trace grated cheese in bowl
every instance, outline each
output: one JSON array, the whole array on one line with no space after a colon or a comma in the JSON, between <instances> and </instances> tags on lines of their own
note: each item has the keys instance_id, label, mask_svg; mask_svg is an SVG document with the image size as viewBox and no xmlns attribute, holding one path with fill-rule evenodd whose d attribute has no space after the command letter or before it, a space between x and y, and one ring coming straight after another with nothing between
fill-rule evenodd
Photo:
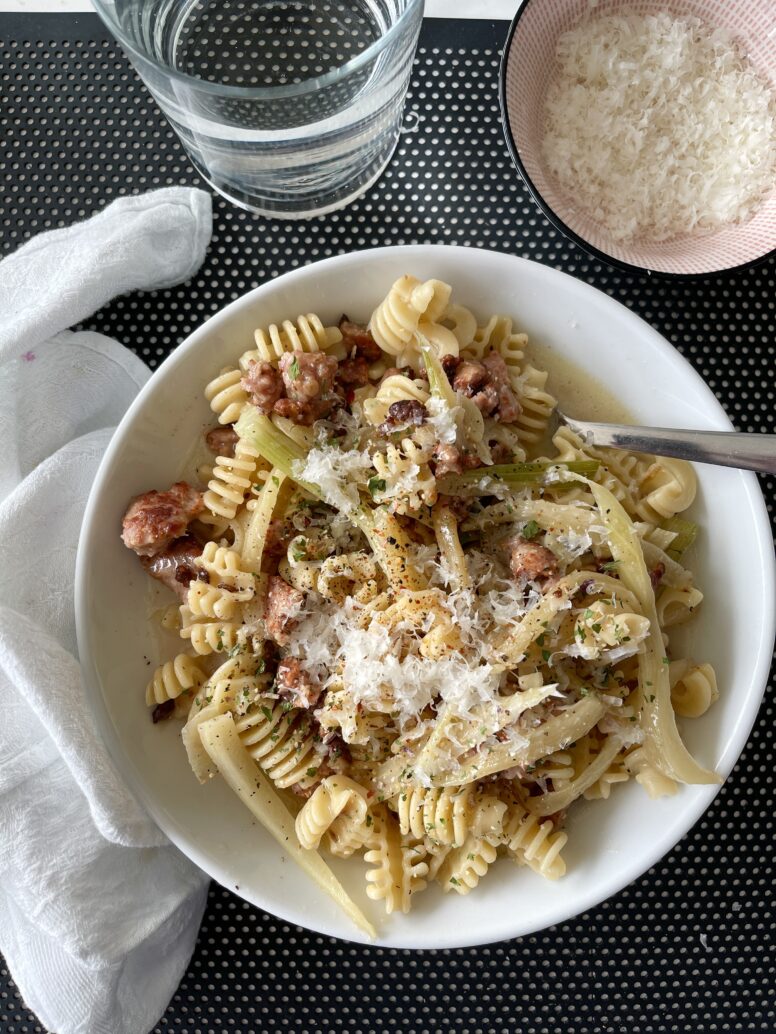
<instances>
[{"instance_id":1,"label":"grated cheese in bowl","mask_svg":"<svg viewBox=\"0 0 776 1034\"><path fill-rule=\"evenodd\" d=\"M771 86L761 78L728 32L712 28L696 18L675 18L663 12L653 15L612 15L584 22L560 36L556 48L556 69L545 96L543 156L550 172L583 212L597 221L616 240L664 240L750 219L776 182L776 103Z\"/></svg>"}]
</instances>

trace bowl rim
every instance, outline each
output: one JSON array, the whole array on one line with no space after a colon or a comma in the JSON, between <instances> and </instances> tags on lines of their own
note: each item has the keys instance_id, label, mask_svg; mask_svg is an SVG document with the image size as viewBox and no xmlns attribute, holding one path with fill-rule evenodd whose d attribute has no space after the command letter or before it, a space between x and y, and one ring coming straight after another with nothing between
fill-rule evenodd
<instances>
[{"instance_id":1,"label":"bowl rim","mask_svg":"<svg viewBox=\"0 0 776 1034\"><path fill-rule=\"evenodd\" d=\"M563 277L569 290L595 298L603 310L620 311L642 324L643 331L672 364L686 368L707 397L709 412L724 427L732 429L731 422L709 386L680 352L662 335L621 302L588 283L545 264L492 249L465 249L443 244L427 245L419 244L368 249L333 256L295 268L246 292L202 322L161 364L134 399L111 438L97 472L85 508L77 552L74 593L77 642L87 696L95 722L118 773L172 844L216 881L234 891L233 885L223 882L224 868L208 845L197 841L174 814L167 811L145 784L125 748L105 702L92 644L95 634L89 611L88 572L91 547L99 520L102 485L133 424L159 380L169 377L203 339L207 339L238 310L257 305L264 296L326 264L330 267L401 252L411 265L413 253L423 258L435 253L466 252L468 262L479 251L517 265L530 264L548 277ZM337 939L393 949L431 950L468 947L531 934L564 922L604 902L641 877L675 847L709 807L736 764L748 740L766 691L776 625L776 567L767 508L755 473L743 471L743 491L752 510L765 584L765 605L761 614L759 647L748 694L719 763L722 783L693 787L695 798L687 802L679 821L670 824L668 840L655 841L624 863L605 885L581 890L571 908L559 902L547 917L537 917L514 932L493 934L483 927L454 931L455 939L420 945L404 938L401 943L369 940L354 929L351 937L317 922L312 926L307 915L284 898L282 911L276 912L277 900L261 900L250 887L240 886L238 896L286 921Z\"/></svg>"},{"instance_id":2,"label":"bowl rim","mask_svg":"<svg viewBox=\"0 0 776 1034\"><path fill-rule=\"evenodd\" d=\"M170 81L209 96L250 100L265 100L274 101L305 96L330 85L359 70L381 55L395 40L402 30L422 6L423 0L407 0L407 6L385 33L352 58L327 72L322 72L302 81L272 86L243 86L215 83L181 71L163 62L137 44L124 29L115 12L115 0L92 0L92 7L103 23L130 57L148 65Z\"/></svg>"},{"instance_id":3,"label":"bowl rim","mask_svg":"<svg viewBox=\"0 0 776 1034\"><path fill-rule=\"evenodd\" d=\"M507 99L507 74L510 55L520 21L526 10L533 4L538 4L543 0L522 0L512 21L502 51L498 79L498 92L500 113L506 142L509 153L534 202L554 227L585 252L613 267L632 274L649 277L659 277L667 280L692 281L739 273L755 268L776 256L776 246L762 255L737 265L702 272L686 273L658 270L630 263L609 254L589 242L567 224L546 201L529 174L520 156L519 148L512 130Z\"/></svg>"}]
</instances>

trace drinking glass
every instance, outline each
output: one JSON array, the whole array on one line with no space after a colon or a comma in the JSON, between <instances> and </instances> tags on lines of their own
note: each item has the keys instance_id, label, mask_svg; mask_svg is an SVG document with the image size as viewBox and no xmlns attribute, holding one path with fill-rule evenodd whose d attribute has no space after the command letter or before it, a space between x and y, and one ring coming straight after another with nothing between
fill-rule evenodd
<instances>
[{"instance_id":1,"label":"drinking glass","mask_svg":"<svg viewBox=\"0 0 776 1034\"><path fill-rule=\"evenodd\" d=\"M183 143L195 168L214 189L236 204L267 216L290 218L319 215L345 205L371 186L385 169L398 140L403 106L423 12L423 0L93 0L97 11L115 35Z\"/></svg>"}]
</instances>

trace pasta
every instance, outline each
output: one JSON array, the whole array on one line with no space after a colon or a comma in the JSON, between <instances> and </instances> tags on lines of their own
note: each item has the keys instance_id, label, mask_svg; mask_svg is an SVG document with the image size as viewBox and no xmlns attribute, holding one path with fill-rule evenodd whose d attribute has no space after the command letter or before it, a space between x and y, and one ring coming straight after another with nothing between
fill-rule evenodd
<instances>
[{"instance_id":1,"label":"pasta","mask_svg":"<svg viewBox=\"0 0 776 1034\"><path fill-rule=\"evenodd\" d=\"M224 424L232 423L237 420L248 398L247 393L240 384L242 375L239 369L226 367L206 386L204 394L213 411L218 417L219 423Z\"/></svg>"},{"instance_id":2,"label":"pasta","mask_svg":"<svg viewBox=\"0 0 776 1034\"><path fill-rule=\"evenodd\" d=\"M453 890L462 895L467 894L477 886L497 857L497 847L486 838L471 834L460 847L452 849L445 857L436 877L446 893Z\"/></svg>"},{"instance_id":3,"label":"pasta","mask_svg":"<svg viewBox=\"0 0 776 1034\"><path fill-rule=\"evenodd\" d=\"M371 900L383 901L387 915L396 910L407 913L410 908L412 895L426 888L428 869L422 845L402 836L384 806L378 806L374 812L371 845L364 857L368 867L366 876L367 884L366 891Z\"/></svg>"},{"instance_id":4,"label":"pasta","mask_svg":"<svg viewBox=\"0 0 776 1034\"><path fill-rule=\"evenodd\" d=\"M436 848L447 846L462 846L470 836L495 838L501 833L503 816L508 806L493 795L475 793L472 785L458 788L432 789L417 788L400 794L390 803L397 813L401 833L422 840Z\"/></svg>"},{"instance_id":5,"label":"pasta","mask_svg":"<svg viewBox=\"0 0 776 1034\"><path fill-rule=\"evenodd\" d=\"M317 315L310 313L299 317L295 322L286 319L280 326L273 324L265 329L255 330L255 349L244 353L240 358L239 363L241 369L246 370L251 362L260 361L275 363L286 352L314 352L328 350L342 342L342 334L336 326L325 327Z\"/></svg>"},{"instance_id":6,"label":"pasta","mask_svg":"<svg viewBox=\"0 0 776 1034\"><path fill-rule=\"evenodd\" d=\"M422 331L431 339L439 355L457 355L460 349L457 336L438 322L443 316L448 306L451 292L450 286L437 280L421 282L412 276L404 276L395 282L386 298L371 316L370 327L374 339L385 353L398 357L400 367L418 355L417 332Z\"/></svg>"},{"instance_id":7,"label":"pasta","mask_svg":"<svg viewBox=\"0 0 776 1034\"><path fill-rule=\"evenodd\" d=\"M237 639L240 627L236 622L223 620L197 620L197 616L185 605L181 607L181 624L180 635L184 638L190 640L193 650L200 655L208 655L212 653L228 652L236 648L238 644Z\"/></svg>"},{"instance_id":8,"label":"pasta","mask_svg":"<svg viewBox=\"0 0 776 1034\"><path fill-rule=\"evenodd\" d=\"M205 511L199 518L207 523L219 524L219 519L232 520L254 484L261 478L261 474L267 467L255 448L245 441L238 441L233 457L217 457L204 497Z\"/></svg>"},{"instance_id":9,"label":"pasta","mask_svg":"<svg viewBox=\"0 0 776 1034\"><path fill-rule=\"evenodd\" d=\"M379 386L374 397L364 402L364 412L369 422L376 426L381 424L386 420L389 406L397 401L412 400L425 404L430 396L424 381L417 379L412 379L403 374L398 373L386 377Z\"/></svg>"},{"instance_id":10,"label":"pasta","mask_svg":"<svg viewBox=\"0 0 776 1034\"><path fill-rule=\"evenodd\" d=\"M266 703L259 703L246 714L236 721L236 730L242 744L253 759L264 770L275 785L282 789L296 785L303 791L316 784L319 771L311 719L306 713L295 709L285 710L279 703L272 707Z\"/></svg>"},{"instance_id":11,"label":"pasta","mask_svg":"<svg viewBox=\"0 0 776 1034\"><path fill-rule=\"evenodd\" d=\"M709 664L696 665L687 659L670 663L669 676L671 687L671 700L676 713L685 717L701 717L718 698L717 680L713 667Z\"/></svg>"},{"instance_id":12,"label":"pasta","mask_svg":"<svg viewBox=\"0 0 776 1034\"><path fill-rule=\"evenodd\" d=\"M516 802L511 805L504 827L504 841L510 854L517 863L527 865L540 875L548 879L556 880L565 874L566 866L560 854L568 838L566 833L555 830L553 822L549 819L541 820L526 810L521 803Z\"/></svg>"},{"instance_id":13,"label":"pasta","mask_svg":"<svg viewBox=\"0 0 776 1034\"><path fill-rule=\"evenodd\" d=\"M187 533L171 543L162 536L154 556L173 570L181 607L164 612L163 625L191 647L157 668L145 691L155 719L188 714L182 737L194 775L202 782L219 774L267 829L365 931L372 928L322 860L322 851L344 858L364 856L366 895L389 912L409 912L414 896L435 882L446 892L470 894L502 855L548 881L565 875L566 814L608 799L632 779L652 798L676 793L680 783L717 780L687 753L675 719L701 717L719 696L712 665L671 654L673 628L692 619L703 598L687 556L698 529L681 515L696 497L696 476L686 463L589 446L567 428L553 429L554 398L546 373L531 364L529 339L503 314L482 321L453 299L450 285L406 275L393 284L366 327L344 318L336 327L309 313L255 332L256 346L206 384L205 395L221 426L214 440L228 443L213 461L203 492L182 484L196 499ZM151 529L159 492L148 503Z\"/></svg>"},{"instance_id":14,"label":"pasta","mask_svg":"<svg viewBox=\"0 0 776 1034\"><path fill-rule=\"evenodd\" d=\"M201 667L194 658L186 654L179 654L171 661L167 662L156 669L153 676L146 689L146 706L154 706L179 697L182 693L198 689L205 680L206 676Z\"/></svg>"},{"instance_id":15,"label":"pasta","mask_svg":"<svg viewBox=\"0 0 776 1034\"><path fill-rule=\"evenodd\" d=\"M367 791L353 780L343 776L329 776L320 782L297 816L295 829L299 842L303 848L309 850L318 848L324 835L328 838L329 849L335 854L346 858L370 841L372 833L367 822L368 810Z\"/></svg>"}]
</instances>

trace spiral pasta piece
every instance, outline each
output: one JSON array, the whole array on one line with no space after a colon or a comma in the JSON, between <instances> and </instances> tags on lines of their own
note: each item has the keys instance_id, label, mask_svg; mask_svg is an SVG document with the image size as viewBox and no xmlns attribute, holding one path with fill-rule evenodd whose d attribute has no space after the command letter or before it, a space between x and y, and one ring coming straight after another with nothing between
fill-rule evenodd
<instances>
[{"instance_id":1,"label":"spiral pasta piece","mask_svg":"<svg viewBox=\"0 0 776 1034\"><path fill-rule=\"evenodd\" d=\"M338 774L323 779L297 815L295 827L300 844L306 849L317 849L325 835L332 853L345 857L350 856L367 842L371 834L367 819L368 806L366 789L352 779Z\"/></svg>"},{"instance_id":2,"label":"spiral pasta piece","mask_svg":"<svg viewBox=\"0 0 776 1034\"><path fill-rule=\"evenodd\" d=\"M342 602L350 596L358 603L365 604L375 599L385 586L385 578L373 557L364 552L357 551L328 557L324 560L293 559L293 541L289 549L289 555L280 562L279 573L290 585L303 592L317 591L324 599Z\"/></svg>"},{"instance_id":3,"label":"spiral pasta piece","mask_svg":"<svg viewBox=\"0 0 776 1034\"><path fill-rule=\"evenodd\" d=\"M621 658L638 652L639 644L649 635L650 625L649 619L643 615L630 612L615 606L610 602L597 600L583 610L577 619L574 629L575 648L579 655L589 660L599 656L606 651L617 649Z\"/></svg>"},{"instance_id":4,"label":"spiral pasta piece","mask_svg":"<svg viewBox=\"0 0 776 1034\"><path fill-rule=\"evenodd\" d=\"M422 844L402 837L396 821L383 804L373 811L373 829L370 849L363 855L369 868L366 875L367 886L366 891L371 900L383 901L387 915L397 910L407 913L410 909L412 896L425 888L427 884L428 865L425 859L425 851Z\"/></svg>"},{"instance_id":5,"label":"spiral pasta piece","mask_svg":"<svg viewBox=\"0 0 776 1034\"><path fill-rule=\"evenodd\" d=\"M212 477L203 498L206 509L199 519L205 523L217 523L221 520L229 521L233 519L254 485L259 482L259 470L268 470L269 466L261 456L256 448L243 439L239 439L232 457L216 456Z\"/></svg>"},{"instance_id":6,"label":"spiral pasta piece","mask_svg":"<svg viewBox=\"0 0 776 1034\"><path fill-rule=\"evenodd\" d=\"M459 350L466 348L473 340L477 330L476 318L468 308L457 304L448 304L443 314L438 320L438 325L453 334L457 342ZM441 355L448 354L444 352L437 352Z\"/></svg>"},{"instance_id":7,"label":"spiral pasta piece","mask_svg":"<svg viewBox=\"0 0 776 1034\"><path fill-rule=\"evenodd\" d=\"M438 496L436 480L428 464L430 451L420 447L410 438L405 438L399 447L392 444L387 445L385 454L377 453L373 456L373 463L378 477L383 483L382 487L372 493L376 503L388 503L392 512L405 516L416 514L424 506L433 506Z\"/></svg>"},{"instance_id":8,"label":"spiral pasta piece","mask_svg":"<svg viewBox=\"0 0 776 1034\"><path fill-rule=\"evenodd\" d=\"M567 834L560 831L556 832L552 821L548 819L542 820L527 811L519 802L515 801L509 806L504 825L504 841L510 854L521 864L526 864L545 879L556 880L565 874L566 866L560 854L568 839Z\"/></svg>"},{"instance_id":9,"label":"spiral pasta piece","mask_svg":"<svg viewBox=\"0 0 776 1034\"><path fill-rule=\"evenodd\" d=\"M186 604L192 616L196 619L206 618L227 621L233 618L237 602L234 596L228 590L195 579L191 582L187 593Z\"/></svg>"},{"instance_id":10,"label":"spiral pasta piece","mask_svg":"<svg viewBox=\"0 0 776 1034\"><path fill-rule=\"evenodd\" d=\"M175 658L156 668L152 678L149 682L146 689L146 705L150 707L178 698L184 692L198 689L205 680L206 676L201 666L195 658L187 654L178 654Z\"/></svg>"},{"instance_id":11,"label":"spiral pasta piece","mask_svg":"<svg viewBox=\"0 0 776 1034\"><path fill-rule=\"evenodd\" d=\"M547 374L530 366L526 366L519 378L515 379L513 386L518 396L521 411L515 422L519 438L523 443L537 443L546 436L551 416L557 404L557 400L545 389Z\"/></svg>"},{"instance_id":12,"label":"spiral pasta piece","mask_svg":"<svg viewBox=\"0 0 776 1034\"><path fill-rule=\"evenodd\" d=\"M477 329L471 341L462 351L465 357L480 360L489 352L495 350L501 354L507 365L512 379L522 371L524 360L524 351L528 343L527 334L513 332L513 321L509 317L502 315L493 315L485 325Z\"/></svg>"},{"instance_id":13,"label":"spiral pasta piece","mask_svg":"<svg viewBox=\"0 0 776 1034\"><path fill-rule=\"evenodd\" d=\"M181 608L181 637L190 640L192 648L198 655L208 655L215 652L219 653L233 650L238 644L238 635L241 626L236 622L225 620L198 620L186 604Z\"/></svg>"},{"instance_id":14,"label":"spiral pasta piece","mask_svg":"<svg viewBox=\"0 0 776 1034\"><path fill-rule=\"evenodd\" d=\"M481 879L485 876L497 857L497 847L488 839L471 833L461 847L450 850L446 855L437 872L437 879L445 892L454 891L464 896L477 887Z\"/></svg>"},{"instance_id":15,"label":"spiral pasta piece","mask_svg":"<svg viewBox=\"0 0 776 1034\"><path fill-rule=\"evenodd\" d=\"M451 291L450 286L438 280L420 281L413 276L405 275L396 281L386 297L373 313L370 322L370 330L377 343L386 353L397 356L417 356L416 333L424 330L424 325L433 324L441 318L449 302ZM448 331L447 350L438 354L458 354L458 342L453 333Z\"/></svg>"},{"instance_id":16,"label":"spiral pasta piece","mask_svg":"<svg viewBox=\"0 0 776 1034\"><path fill-rule=\"evenodd\" d=\"M373 557L363 552L353 552L327 558L321 563L317 578L316 589L324 599L343 602L349 595L359 603L366 603L375 598L385 583L385 578Z\"/></svg>"},{"instance_id":17,"label":"spiral pasta piece","mask_svg":"<svg viewBox=\"0 0 776 1034\"><path fill-rule=\"evenodd\" d=\"M303 790L319 783L320 758L316 752L311 719L307 713L295 709L285 710L280 702L269 700L252 709L236 721L237 732L243 745L251 756L279 788L287 788L297 785Z\"/></svg>"},{"instance_id":18,"label":"spiral pasta piece","mask_svg":"<svg viewBox=\"0 0 776 1034\"><path fill-rule=\"evenodd\" d=\"M472 813L472 786L460 788L429 789L417 788L404 792L394 799L393 805L397 810L401 834L411 834L417 838L428 837L433 843L463 845L469 832Z\"/></svg>"},{"instance_id":19,"label":"spiral pasta piece","mask_svg":"<svg viewBox=\"0 0 776 1034\"><path fill-rule=\"evenodd\" d=\"M699 606L703 599L703 593L697 588L691 586L687 588L676 588L666 587L658 595L656 601L656 609L661 628L667 628L684 623L690 619L694 610Z\"/></svg>"},{"instance_id":20,"label":"spiral pasta piece","mask_svg":"<svg viewBox=\"0 0 776 1034\"><path fill-rule=\"evenodd\" d=\"M610 474L620 482L635 498L640 498L642 480L654 461L651 457L615 449L601 448L590 450L591 455L601 460Z\"/></svg>"},{"instance_id":21,"label":"spiral pasta piece","mask_svg":"<svg viewBox=\"0 0 776 1034\"><path fill-rule=\"evenodd\" d=\"M385 379L378 388L375 397L366 399L363 403L365 417L372 425L377 426L383 423L387 418L389 408L394 402L403 401L417 401L424 405L430 396L426 383L421 379L413 379L403 374L393 374Z\"/></svg>"},{"instance_id":22,"label":"spiral pasta piece","mask_svg":"<svg viewBox=\"0 0 776 1034\"><path fill-rule=\"evenodd\" d=\"M231 368L225 368L219 374L208 383L205 389L205 397L221 424L234 423L239 417L242 410L248 399L247 393L240 384L242 374L239 369Z\"/></svg>"},{"instance_id":23,"label":"spiral pasta piece","mask_svg":"<svg viewBox=\"0 0 776 1034\"><path fill-rule=\"evenodd\" d=\"M188 587L185 606L181 608L181 616L185 615L189 622L207 619L228 622L234 617L237 605L252 599L255 593L255 581L253 575L242 569L240 554L211 540L206 544L201 555L195 562L201 571L208 575L208 580L192 579Z\"/></svg>"},{"instance_id":24,"label":"spiral pasta piece","mask_svg":"<svg viewBox=\"0 0 776 1034\"><path fill-rule=\"evenodd\" d=\"M234 593L237 599L244 600L252 597L254 593L254 576L243 567L242 559L239 552L211 541L205 544L203 551L197 561L197 566L201 568L208 573L211 583L225 585Z\"/></svg>"},{"instance_id":25,"label":"spiral pasta piece","mask_svg":"<svg viewBox=\"0 0 776 1034\"><path fill-rule=\"evenodd\" d=\"M252 362L262 361L276 364L282 355L287 352L305 352L310 353L329 350L342 341L342 335L337 326L325 326L315 313L297 316L296 321L286 320L279 325L273 324L266 328L256 329L254 333L256 348L245 352L240 358L239 363L242 370L246 370Z\"/></svg>"},{"instance_id":26,"label":"spiral pasta piece","mask_svg":"<svg viewBox=\"0 0 776 1034\"><path fill-rule=\"evenodd\" d=\"M626 463L619 463L610 456L615 450L607 449L597 449L583 444L583 440L568 427L560 427L553 436L553 444L558 451L557 462L569 463L578 460L596 459L600 464L592 479L611 492L631 517L635 515L638 496L638 489L634 481L640 474L644 464L631 466ZM564 489L563 498L568 499L579 497L585 490L578 492L577 488Z\"/></svg>"},{"instance_id":27,"label":"spiral pasta piece","mask_svg":"<svg viewBox=\"0 0 776 1034\"><path fill-rule=\"evenodd\" d=\"M671 701L676 713L684 717L700 717L719 698L716 675L712 666L707 663L698 665L687 659L670 663L669 669L669 679L671 686Z\"/></svg>"},{"instance_id":28,"label":"spiral pasta piece","mask_svg":"<svg viewBox=\"0 0 776 1034\"><path fill-rule=\"evenodd\" d=\"M647 471L641 483L642 499L638 506L638 512L642 519L655 523L673 516L687 509L694 501L697 491L697 476L691 465L683 460L661 457Z\"/></svg>"}]
</instances>

